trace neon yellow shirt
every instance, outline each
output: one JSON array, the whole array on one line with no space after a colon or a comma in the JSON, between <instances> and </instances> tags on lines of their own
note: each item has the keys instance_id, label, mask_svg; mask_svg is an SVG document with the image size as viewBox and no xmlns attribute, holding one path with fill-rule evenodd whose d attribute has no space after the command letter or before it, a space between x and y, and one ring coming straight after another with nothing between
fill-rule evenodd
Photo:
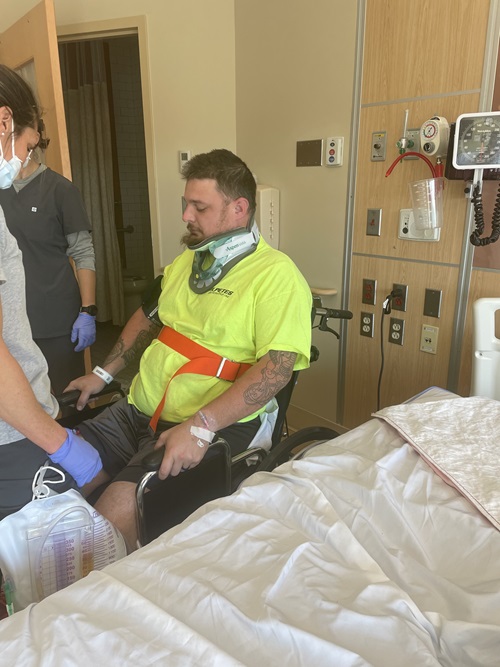
<instances>
[{"instance_id":1,"label":"neon yellow shirt","mask_svg":"<svg viewBox=\"0 0 500 667\"><path fill-rule=\"evenodd\" d=\"M294 369L308 368L310 357L312 296L306 281L288 256L272 248L261 237L255 252L240 261L209 291L203 294L196 294L188 286L194 252L186 249L164 272L158 314L163 323L223 357L242 363L255 363L270 350L285 351L298 353ZM155 339L142 356L139 372L133 380L129 395L129 402L146 415L152 416L162 398L169 379L188 359ZM183 422L229 388L229 382L212 377L185 373L175 377L169 387L161 419L173 422ZM261 410L241 421L252 419Z\"/></svg>"}]
</instances>

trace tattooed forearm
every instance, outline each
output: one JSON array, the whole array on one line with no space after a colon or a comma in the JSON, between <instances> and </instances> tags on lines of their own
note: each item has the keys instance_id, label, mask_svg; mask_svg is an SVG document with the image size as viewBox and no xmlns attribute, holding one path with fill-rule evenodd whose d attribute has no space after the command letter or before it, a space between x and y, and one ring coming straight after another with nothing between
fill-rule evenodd
<instances>
[{"instance_id":1,"label":"tattooed forearm","mask_svg":"<svg viewBox=\"0 0 500 667\"><path fill-rule=\"evenodd\" d=\"M265 404L275 396L280 389L286 385L292 374L293 368L296 358L296 353L270 350L269 355L269 360L262 372L262 380L249 386L244 393L244 400L249 405L254 405L259 407Z\"/></svg>"},{"instance_id":2,"label":"tattooed forearm","mask_svg":"<svg viewBox=\"0 0 500 667\"><path fill-rule=\"evenodd\" d=\"M129 364L135 359L142 354L151 342L158 334L160 327L153 323L150 323L149 329L140 331L131 347L125 350L125 344L122 337L120 337L110 353L105 360L104 364L110 363L114 360L121 357L127 366Z\"/></svg>"}]
</instances>

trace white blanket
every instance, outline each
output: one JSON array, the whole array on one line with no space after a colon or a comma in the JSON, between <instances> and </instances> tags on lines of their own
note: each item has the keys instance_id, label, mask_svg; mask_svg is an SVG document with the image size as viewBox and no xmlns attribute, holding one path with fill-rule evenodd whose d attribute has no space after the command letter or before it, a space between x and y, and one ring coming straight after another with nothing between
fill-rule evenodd
<instances>
[{"instance_id":1,"label":"white blanket","mask_svg":"<svg viewBox=\"0 0 500 667\"><path fill-rule=\"evenodd\" d=\"M398 405L383 409L375 414L396 428L406 442L410 443L444 480L455 487L477 507L496 527L500 530L500 402L489 398L472 397L447 399L425 403L413 403Z\"/></svg>"},{"instance_id":2,"label":"white blanket","mask_svg":"<svg viewBox=\"0 0 500 667\"><path fill-rule=\"evenodd\" d=\"M382 420L376 419L310 451L305 460L287 463L273 473L254 474L235 495L212 502L141 550L0 623L0 664L26 667L129 666L158 665L172 667L246 665L258 667L498 667L500 652L500 534L462 495L441 480L395 430Z\"/></svg>"}]
</instances>

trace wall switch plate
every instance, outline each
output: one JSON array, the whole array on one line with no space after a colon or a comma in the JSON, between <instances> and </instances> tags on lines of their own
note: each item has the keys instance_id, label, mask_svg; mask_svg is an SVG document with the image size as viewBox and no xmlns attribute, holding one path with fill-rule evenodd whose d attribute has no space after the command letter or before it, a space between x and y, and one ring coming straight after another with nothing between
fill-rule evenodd
<instances>
[{"instance_id":1,"label":"wall switch plate","mask_svg":"<svg viewBox=\"0 0 500 667\"><path fill-rule=\"evenodd\" d=\"M405 320L391 317L390 319L389 338L389 342L395 344L402 346L404 337L404 330Z\"/></svg>"},{"instance_id":2,"label":"wall switch plate","mask_svg":"<svg viewBox=\"0 0 500 667\"><path fill-rule=\"evenodd\" d=\"M186 151L179 150L179 170L181 174L184 166L191 158L191 151L186 150Z\"/></svg>"},{"instance_id":3,"label":"wall switch plate","mask_svg":"<svg viewBox=\"0 0 500 667\"><path fill-rule=\"evenodd\" d=\"M408 286L404 284L393 284L393 291L399 290L400 295L396 296L392 299L392 309L395 310L406 312L407 301L408 291Z\"/></svg>"},{"instance_id":4,"label":"wall switch plate","mask_svg":"<svg viewBox=\"0 0 500 667\"><path fill-rule=\"evenodd\" d=\"M386 131L372 132L371 155L371 161L385 161L386 157L386 149L387 135Z\"/></svg>"},{"instance_id":5,"label":"wall switch plate","mask_svg":"<svg viewBox=\"0 0 500 667\"><path fill-rule=\"evenodd\" d=\"M438 338L439 328L431 325L423 324L422 328L420 346L420 350L427 353L436 354L437 350L437 346Z\"/></svg>"},{"instance_id":6,"label":"wall switch plate","mask_svg":"<svg viewBox=\"0 0 500 667\"><path fill-rule=\"evenodd\" d=\"M366 235L376 236L380 236L381 232L382 209L378 208L379 209L367 209L367 218Z\"/></svg>"},{"instance_id":7,"label":"wall switch plate","mask_svg":"<svg viewBox=\"0 0 500 667\"><path fill-rule=\"evenodd\" d=\"M370 279L363 279L362 296L362 303L370 305L375 305L376 301L376 280Z\"/></svg>"},{"instance_id":8,"label":"wall switch plate","mask_svg":"<svg viewBox=\"0 0 500 667\"><path fill-rule=\"evenodd\" d=\"M436 242L440 240L440 228L421 230L416 228L414 221L413 209L400 209L398 238L406 240Z\"/></svg>"},{"instance_id":9,"label":"wall switch plate","mask_svg":"<svg viewBox=\"0 0 500 667\"><path fill-rule=\"evenodd\" d=\"M374 337L374 313L366 312L361 312L360 329L360 335L372 338Z\"/></svg>"},{"instance_id":10,"label":"wall switch plate","mask_svg":"<svg viewBox=\"0 0 500 667\"><path fill-rule=\"evenodd\" d=\"M321 139L313 140L297 141L296 146L296 167L313 166L322 166L323 146L323 140Z\"/></svg>"},{"instance_id":11,"label":"wall switch plate","mask_svg":"<svg viewBox=\"0 0 500 667\"><path fill-rule=\"evenodd\" d=\"M325 166L341 166L343 163L343 149L344 137L330 137L326 139L325 146L325 151L324 162Z\"/></svg>"},{"instance_id":12,"label":"wall switch plate","mask_svg":"<svg viewBox=\"0 0 500 667\"><path fill-rule=\"evenodd\" d=\"M424 307L423 314L426 316L438 318L440 317L440 312L442 295L442 291L438 290L426 289L425 292Z\"/></svg>"}]
</instances>

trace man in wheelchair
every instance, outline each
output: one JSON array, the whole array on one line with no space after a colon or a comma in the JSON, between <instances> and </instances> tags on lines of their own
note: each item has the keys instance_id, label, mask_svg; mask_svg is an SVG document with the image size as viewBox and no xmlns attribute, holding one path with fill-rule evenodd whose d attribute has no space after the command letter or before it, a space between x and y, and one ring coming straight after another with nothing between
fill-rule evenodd
<instances>
[{"instance_id":1,"label":"man in wheelchair","mask_svg":"<svg viewBox=\"0 0 500 667\"><path fill-rule=\"evenodd\" d=\"M181 240L187 247L154 283L144 305L131 317L102 368L96 367L92 373L72 381L67 388L82 391L76 407L83 409L90 396L102 390L120 370L141 353L140 369L133 381L128 396L79 426L79 433L99 451L106 477L111 481L96 503L96 508L122 532L131 551L136 545L135 488L144 471L140 460L153 448L165 447L159 474L161 479L198 465L217 433L229 442L233 455L269 437L276 394L289 380L293 371L309 366L311 295L308 285L292 261L284 254L272 248L261 238L255 221L256 182L246 163L226 149L195 156L184 168L185 187L183 220L188 230Z\"/></svg>"}]
</instances>

